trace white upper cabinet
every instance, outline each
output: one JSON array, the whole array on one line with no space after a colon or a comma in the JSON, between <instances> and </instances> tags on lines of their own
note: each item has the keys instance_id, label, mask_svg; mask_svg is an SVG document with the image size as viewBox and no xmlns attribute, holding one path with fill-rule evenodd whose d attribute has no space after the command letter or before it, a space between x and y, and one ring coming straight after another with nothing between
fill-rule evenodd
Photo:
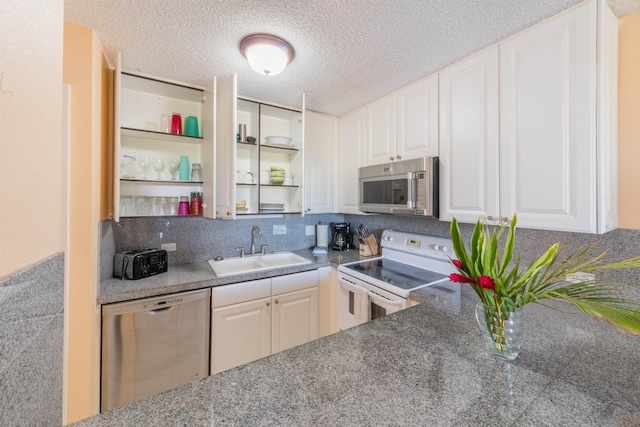
<instances>
[{"instance_id":1,"label":"white upper cabinet","mask_svg":"<svg viewBox=\"0 0 640 427\"><path fill-rule=\"evenodd\" d=\"M397 160L418 158L438 155L438 75L433 74L397 91L397 149L395 156Z\"/></svg>"},{"instance_id":2,"label":"white upper cabinet","mask_svg":"<svg viewBox=\"0 0 640 427\"><path fill-rule=\"evenodd\" d=\"M498 73L498 48L494 47L463 60L440 73L440 151L439 160L440 182L440 219L450 220L454 217L460 222L475 222L478 218L499 215L499 183L498 178L499 160L498 156L499 144Z\"/></svg>"},{"instance_id":3,"label":"white upper cabinet","mask_svg":"<svg viewBox=\"0 0 640 427\"><path fill-rule=\"evenodd\" d=\"M358 190L359 180L359 167L364 166L364 156L366 140L366 108L362 108L341 117L339 121L339 138L337 152L338 173L337 194L337 212L357 214L361 213L358 208L359 188Z\"/></svg>"},{"instance_id":4,"label":"white upper cabinet","mask_svg":"<svg viewBox=\"0 0 640 427\"><path fill-rule=\"evenodd\" d=\"M298 213L302 213L304 169L304 109L305 99L302 93L301 109L277 106L237 97L237 78L235 74L218 84L217 96L216 171L216 212L219 219L234 219L241 215ZM240 139L240 125L246 134Z\"/></svg>"},{"instance_id":5,"label":"white upper cabinet","mask_svg":"<svg viewBox=\"0 0 640 427\"><path fill-rule=\"evenodd\" d=\"M304 152L305 170L304 192L305 198L304 213L316 214L321 213L331 213L333 208L333 182L334 178L333 163L334 146L338 130L338 118L310 111L306 111L305 120L305 148Z\"/></svg>"},{"instance_id":6,"label":"white upper cabinet","mask_svg":"<svg viewBox=\"0 0 640 427\"><path fill-rule=\"evenodd\" d=\"M617 22L605 2L593 0L583 3L518 34L494 47L454 65L440 74L441 107L440 118L441 219L473 222L484 217L495 220L509 218L517 212L519 225L530 228L599 233L614 229L617 225L615 164L616 152L616 119Z\"/></svg>"},{"instance_id":7,"label":"white upper cabinet","mask_svg":"<svg viewBox=\"0 0 640 427\"><path fill-rule=\"evenodd\" d=\"M500 152L501 211L503 215L518 214L518 223L526 227L583 232L604 232L617 227L615 207L608 206L607 218L599 226L599 206L607 205L607 201L616 190L615 183L608 179L606 184L598 189L599 178L612 172L605 158L615 141L609 141L610 135L598 135L597 131L602 126L615 126L615 104L609 99L599 96L600 87L616 75L615 69L609 69L610 76L598 75L598 60L602 61L611 49L617 50L617 36L610 35L611 43L600 52L601 58L596 57L596 39L607 34L607 27L617 28L617 22L605 23L598 35L596 0L579 5L500 44L500 132L501 137ZM603 1L599 13L611 13ZM610 60L609 66L615 68L617 63ZM602 116L597 115L597 111L607 111Z\"/></svg>"},{"instance_id":8,"label":"white upper cabinet","mask_svg":"<svg viewBox=\"0 0 640 427\"><path fill-rule=\"evenodd\" d=\"M213 186L213 172L215 139L215 78L208 84L206 89L182 83L135 73L122 72L119 55L115 69L114 88L113 206L112 218L118 222L121 217L178 215L179 196L189 198L192 192L202 193L203 199L204 215L214 219L215 192ZM169 164L182 156L188 156L189 176L185 179L170 176ZM190 116L196 117L198 126L197 135L186 135L185 119ZM172 133L170 126L173 114L180 114L183 133ZM190 170L194 163L202 164L203 174L201 178L191 179Z\"/></svg>"},{"instance_id":9,"label":"white upper cabinet","mask_svg":"<svg viewBox=\"0 0 640 427\"><path fill-rule=\"evenodd\" d=\"M396 116L397 106L397 96L395 92L367 105L366 112L366 120L367 126L365 160L366 165L373 165L392 161L396 159L396 128L397 120Z\"/></svg>"},{"instance_id":10,"label":"white upper cabinet","mask_svg":"<svg viewBox=\"0 0 640 427\"><path fill-rule=\"evenodd\" d=\"M365 165L372 165L422 157L438 155L438 74L433 74L371 103L366 106L367 116L367 128L365 158Z\"/></svg>"}]
</instances>

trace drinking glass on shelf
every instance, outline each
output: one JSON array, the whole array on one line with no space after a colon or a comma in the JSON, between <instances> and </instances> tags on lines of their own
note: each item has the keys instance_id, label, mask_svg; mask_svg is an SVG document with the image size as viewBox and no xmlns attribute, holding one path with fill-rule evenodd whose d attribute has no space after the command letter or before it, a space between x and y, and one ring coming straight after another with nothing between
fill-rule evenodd
<instances>
[{"instance_id":1,"label":"drinking glass on shelf","mask_svg":"<svg viewBox=\"0 0 640 427\"><path fill-rule=\"evenodd\" d=\"M136 200L137 214L143 216L150 215L151 210L148 198L147 196L138 196L137 195Z\"/></svg>"},{"instance_id":2,"label":"drinking glass on shelf","mask_svg":"<svg viewBox=\"0 0 640 427\"><path fill-rule=\"evenodd\" d=\"M121 178L128 179L134 179L135 177L132 171L132 167L136 160L135 152L131 151L125 151L122 153L120 167L121 165Z\"/></svg>"},{"instance_id":3,"label":"drinking glass on shelf","mask_svg":"<svg viewBox=\"0 0 640 427\"><path fill-rule=\"evenodd\" d=\"M133 196L128 195L124 195L120 197L121 211L121 216L133 216L137 215L137 211Z\"/></svg>"},{"instance_id":4,"label":"drinking glass on shelf","mask_svg":"<svg viewBox=\"0 0 640 427\"><path fill-rule=\"evenodd\" d=\"M153 169L156 173L156 179L161 181L162 177L162 171L164 170L165 166L165 162L163 158L158 157L153 160L153 166L152 164Z\"/></svg>"},{"instance_id":5,"label":"drinking glass on shelf","mask_svg":"<svg viewBox=\"0 0 640 427\"><path fill-rule=\"evenodd\" d=\"M180 165L180 160L176 158L169 161L168 166L167 168L171 175L171 180L176 180L177 178L177 173L179 169Z\"/></svg>"},{"instance_id":6,"label":"drinking glass on shelf","mask_svg":"<svg viewBox=\"0 0 640 427\"><path fill-rule=\"evenodd\" d=\"M142 170L143 171L143 175L142 179L147 179L147 169L148 171L151 165L151 161L150 157L145 155L146 156L140 156L137 161L138 165Z\"/></svg>"}]
</instances>

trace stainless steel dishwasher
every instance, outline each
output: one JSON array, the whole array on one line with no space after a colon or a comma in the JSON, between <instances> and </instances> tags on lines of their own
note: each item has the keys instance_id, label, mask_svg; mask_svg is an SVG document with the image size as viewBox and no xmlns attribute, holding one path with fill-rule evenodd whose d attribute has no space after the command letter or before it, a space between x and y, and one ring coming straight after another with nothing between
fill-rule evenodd
<instances>
[{"instance_id":1,"label":"stainless steel dishwasher","mask_svg":"<svg viewBox=\"0 0 640 427\"><path fill-rule=\"evenodd\" d=\"M101 386L101 411L105 411L176 387L207 376L209 364L210 328L210 289L200 290L102 306L102 363Z\"/></svg>"}]
</instances>

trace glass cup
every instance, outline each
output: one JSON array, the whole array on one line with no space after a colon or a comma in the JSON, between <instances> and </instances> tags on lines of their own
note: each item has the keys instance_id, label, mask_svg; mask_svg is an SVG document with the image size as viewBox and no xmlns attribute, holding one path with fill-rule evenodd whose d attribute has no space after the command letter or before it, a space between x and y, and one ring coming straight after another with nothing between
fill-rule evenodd
<instances>
[{"instance_id":1,"label":"glass cup","mask_svg":"<svg viewBox=\"0 0 640 427\"><path fill-rule=\"evenodd\" d=\"M165 162L163 158L158 157L153 160L153 164L152 165L153 169L156 173L156 179L161 181L162 177L162 171L164 170L165 166Z\"/></svg>"},{"instance_id":2,"label":"glass cup","mask_svg":"<svg viewBox=\"0 0 640 427\"><path fill-rule=\"evenodd\" d=\"M151 160L149 156L143 155L145 156L140 156L137 161L138 165L143 172L143 175L142 179L147 179L147 172L151 166Z\"/></svg>"},{"instance_id":3,"label":"glass cup","mask_svg":"<svg viewBox=\"0 0 640 427\"><path fill-rule=\"evenodd\" d=\"M149 197L145 196L137 196L136 199L136 203L137 211L138 215L145 216L150 215L151 213L151 209L149 201Z\"/></svg>"},{"instance_id":4,"label":"glass cup","mask_svg":"<svg viewBox=\"0 0 640 427\"><path fill-rule=\"evenodd\" d=\"M167 167L169 172L171 176L171 180L176 180L177 178L177 173L180 167L180 160L178 159L174 159L170 160Z\"/></svg>"},{"instance_id":5,"label":"glass cup","mask_svg":"<svg viewBox=\"0 0 640 427\"><path fill-rule=\"evenodd\" d=\"M165 214L172 215L176 215L178 214L178 210L179 198L177 197L169 197L168 200L168 210Z\"/></svg>"},{"instance_id":6,"label":"glass cup","mask_svg":"<svg viewBox=\"0 0 640 427\"><path fill-rule=\"evenodd\" d=\"M137 211L135 202L133 196L128 195L124 195L120 197L120 211L122 216L133 216L137 215Z\"/></svg>"}]
</instances>

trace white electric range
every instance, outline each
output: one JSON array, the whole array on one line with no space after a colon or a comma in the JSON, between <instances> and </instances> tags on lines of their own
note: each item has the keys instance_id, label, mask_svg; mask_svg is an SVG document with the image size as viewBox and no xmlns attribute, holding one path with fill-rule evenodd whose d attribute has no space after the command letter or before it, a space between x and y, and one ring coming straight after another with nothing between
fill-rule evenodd
<instances>
[{"instance_id":1,"label":"white electric range","mask_svg":"<svg viewBox=\"0 0 640 427\"><path fill-rule=\"evenodd\" d=\"M409 307L411 303L408 298L411 292L426 287L435 287L439 284L450 283L447 275L457 271L451 264L449 256L453 257L451 239L414 233L408 233L389 229L383 231L381 239L382 253L379 257L343 264L338 267L339 290L338 295L338 327L342 330ZM437 293L443 304L460 306L460 294L458 286L452 289L447 286L439 289Z\"/></svg>"}]
</instances>

